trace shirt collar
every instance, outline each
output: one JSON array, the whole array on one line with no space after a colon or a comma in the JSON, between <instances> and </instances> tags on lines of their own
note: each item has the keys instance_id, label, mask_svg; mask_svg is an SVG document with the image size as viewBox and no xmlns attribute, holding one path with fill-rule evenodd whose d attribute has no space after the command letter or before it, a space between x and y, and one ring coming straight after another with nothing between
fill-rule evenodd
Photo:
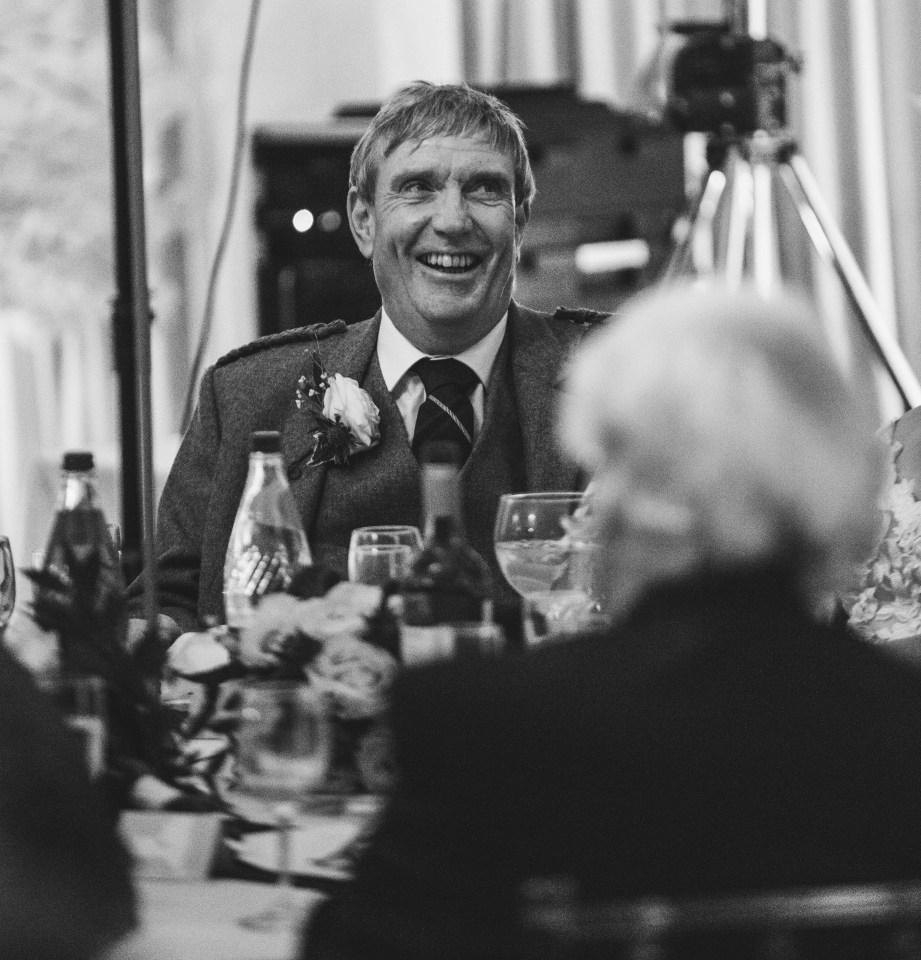
<instances>
[{"instance_id":1,"label":"shirt collar","mask_svg":"<svg viewBox=\"0 0 921 960\"><path fill-rule=\"evenodd\" d=\"M388 390L392 391L399 381L416 361L425 356L443 357L448 355L429 355L416 348L396 327L383 307L377 345L377 355L383 377ZM462 352L452 356L468 365L477 375L482 383L488 387L490 373L502 342L506 330L508 314L507 310L499 322L480 340Z\"/></svg>"}]
</instances>

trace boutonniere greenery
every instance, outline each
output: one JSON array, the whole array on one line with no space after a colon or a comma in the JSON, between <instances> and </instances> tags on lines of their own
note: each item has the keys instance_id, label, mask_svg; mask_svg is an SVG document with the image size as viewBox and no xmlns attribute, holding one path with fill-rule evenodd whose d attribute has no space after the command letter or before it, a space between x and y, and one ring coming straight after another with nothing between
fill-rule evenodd
<instances>
[{"instance_id":1,"label":"boutonniere greenery","mask_svg":"<svg viewBox=\"0 0 921 960\"><path fill-rule=\"evenodd\" d=\"M351 455L374 447L380 440L380 421L379 410L370 397L353 378L327 372L318 351L312 349L307 351L309 372L300 377L297 384L296 401L298 409L306 412L311 422L310 430L313 444L307 465L318 465L331 462L341 465L347 464Z\"/></svg>"}]
</instances>

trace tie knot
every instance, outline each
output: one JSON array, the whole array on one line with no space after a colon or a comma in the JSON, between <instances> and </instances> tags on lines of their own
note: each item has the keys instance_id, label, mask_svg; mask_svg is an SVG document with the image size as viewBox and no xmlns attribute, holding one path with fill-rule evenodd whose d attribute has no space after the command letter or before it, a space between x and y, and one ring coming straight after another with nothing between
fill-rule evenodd
<instances>
[{"instance_id":1,"label":"tie knot","mask_svg":"<svg viewBox=\"0 0 921 960\"><path fill-rule=\"evenodd\" d=\"M419 360L413 365L412 370L420 377L428 395L449 384L455 384L468 394L479 382L479 377L471 368L461 361L454 358L434 359L426 357Z\"/></svg>"}]
</instances>

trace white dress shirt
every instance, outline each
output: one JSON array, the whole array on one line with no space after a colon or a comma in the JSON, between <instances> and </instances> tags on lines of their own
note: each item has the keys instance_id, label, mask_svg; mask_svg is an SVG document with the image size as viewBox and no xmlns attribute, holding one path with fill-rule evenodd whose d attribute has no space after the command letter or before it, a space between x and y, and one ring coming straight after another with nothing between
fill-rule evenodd
<instances>
[{"instance_id":1,"label":"white dress shirt","mask_svg":"<svg viewBox=\"0 0 921 960\"><path fill-rule=\"evenodd\" d=\"M402 415L411 442L418 412L427 396L420 377L409 369L418 360L426 356L443 360L447 355L431 355L418 350L396 327L383 309L377 344L377 355L384 381ZM474 415L474 435L478 434L482 426L485 407L485 394L488 389L491 372L505 333L507 322L507 312L495 327L479 341L464 351L453 356L467 365L476 373L480 381L470 396Z\"/></svg>"}]
</instances>

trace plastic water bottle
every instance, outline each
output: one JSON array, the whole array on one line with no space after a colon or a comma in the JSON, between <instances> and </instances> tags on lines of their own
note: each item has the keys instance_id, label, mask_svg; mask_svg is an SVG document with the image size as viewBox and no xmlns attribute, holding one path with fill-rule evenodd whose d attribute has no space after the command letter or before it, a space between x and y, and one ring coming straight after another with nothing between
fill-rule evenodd
<instances>
[{"instance_id":1,"label":"plastic water bottle","mask_svg":"<svg viewBox=\"0 0 921 960\"><path fill-rule=\"evenodd\" d=\"M259 598L265 594L285 591L298 569L311 564L312 558L306 535L286 477L280 450L280 434L276 431L257 431L252 436L248 475L228 546L224 570L224 596L226 624L237 631L246 625Z\"/></svg>"}]
</instances>

